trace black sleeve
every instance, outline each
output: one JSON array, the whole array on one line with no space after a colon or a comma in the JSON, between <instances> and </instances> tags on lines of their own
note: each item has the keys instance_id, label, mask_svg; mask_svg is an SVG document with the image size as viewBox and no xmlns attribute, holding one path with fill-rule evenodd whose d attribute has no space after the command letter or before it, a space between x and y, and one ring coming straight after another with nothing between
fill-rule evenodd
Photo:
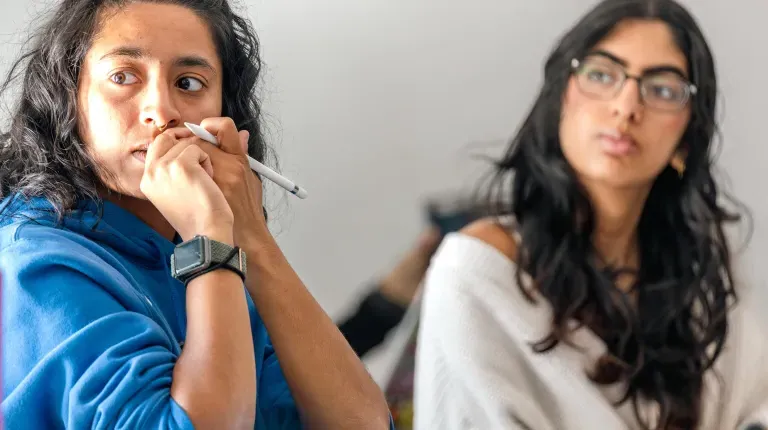
<instances>
[{"instance_id":1,"label":"black sleeve","mask_svg":"<svg viewBox=\"0 0 768 430\"><path fill-rule=\"evenodd\" d=\"M340 324L339 329L358 356L361 357L380 344L388 333L402 321L407 309L385 298L376 287L360 304L355 313Z\"/></svg>"}]
</instances>

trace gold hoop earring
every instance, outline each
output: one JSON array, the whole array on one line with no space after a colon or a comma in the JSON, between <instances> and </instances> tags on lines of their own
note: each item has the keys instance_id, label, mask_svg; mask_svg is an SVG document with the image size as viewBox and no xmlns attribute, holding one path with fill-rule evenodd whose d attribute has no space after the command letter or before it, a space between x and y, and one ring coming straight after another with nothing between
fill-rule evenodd
<instances>
[{"instance_id":1,"label":"gold hoop earring","mask_svg":"<svg viewBox=\"0 0 768 430\"><path fill-rule=\"evenodd\" d=\"M686 163L681 155L675 155L670 161L670 166L676 171L681 179L683 177L686 169Z\"/></svg>"}]
</instances>

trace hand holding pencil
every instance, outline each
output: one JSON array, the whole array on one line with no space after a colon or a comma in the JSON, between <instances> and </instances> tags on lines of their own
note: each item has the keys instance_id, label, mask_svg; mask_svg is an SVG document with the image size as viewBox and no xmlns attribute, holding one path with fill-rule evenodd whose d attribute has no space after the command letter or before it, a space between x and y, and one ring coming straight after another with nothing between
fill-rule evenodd
<instances>
[{"instance_id":1,"label":"hand holding pencil","mask_svg":"<svg viewBox=\"0 0 768 430\"><path fill-rule=\"evenodd\" d=\"M252 170L275 183L291 193L302 199L307 198L308 194L304 188L300 187L288 179L261 163L249 156L248 158L249 165ZM215 136L202 127L188 122L184 122L185 126L197 137L214 145L219 146L218 141Z\"/></svg>"}]
</instances>

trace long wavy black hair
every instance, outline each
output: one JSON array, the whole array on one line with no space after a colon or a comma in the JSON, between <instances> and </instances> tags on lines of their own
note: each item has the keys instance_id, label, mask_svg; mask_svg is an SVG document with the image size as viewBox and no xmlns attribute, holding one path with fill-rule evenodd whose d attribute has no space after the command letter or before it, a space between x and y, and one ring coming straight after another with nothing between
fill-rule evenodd
<instances>
[{"instance_id":1,"label":"long wavy black hair","mask_svg":"<svg viewBox=\"0 0 768 430\"><path fill-rule=\"evenodd\" d=\"M740 219L717 201L723 196L713 178L713 140L717 134L716 117L717 81L712 55L704 37L692 16L673 0L605 0L582 18L561 40L545 64L543 88L529 114L496 167L487 196L496 215L514 215L520 240L517 258L518 282L526 293L526 279L553 308L552 332L533 346L540 353L569 340L569 322L574 320L593 329L607 343L608 351L589 375L598 384L626 382L627 393L619 403L632 400L637 417L646 428L693 429L700 423L703 376L720 354L728 331L727 309L736 301L730 253L723 229L724 223ZM687 58L691 79L699 88L692 100L691 119L681 140L688 147L687 170L682 178L670 166L656 178L640 219L638 230L640 264L633 291L635 297L619 292L615 282L623 269L602 266L592 242L595 223L592 205L560 149L559 126L563 96L571 75L570 60L582 58L620 22L629 19L661 20L669 25L677 44ZM650 400L660 406L659 422L645 420L639 412L640 401Z\"/></svg>"},{"instance_id":2,"label":"long wavy black hair","mask_svg":"<svg viewBox=\"0 0 768 430\"><path fill-rule=\"evenodd\" d=\"M15 96L8 130L0 134L0 198L19 196L23 198L43 197L50 201L60 220L82 200L101 201L98 191L100 184L98 164L89 154L78 133L77 89L82 64L100 24L101 12L121 9L136 0L63 0L28 42L28 48L12 66L0 89L0 96ZM249 21L235 12L227 0L137 0L143 2L173 4L190 8L208 24L223 67L222 115L232 118L240 130L249 130L248 154L262 162L269 153L263 138L257 87L262 66L258 39ZM13 94L14 83L21 80L20 95Z\"/></svg>"}]
</instances>

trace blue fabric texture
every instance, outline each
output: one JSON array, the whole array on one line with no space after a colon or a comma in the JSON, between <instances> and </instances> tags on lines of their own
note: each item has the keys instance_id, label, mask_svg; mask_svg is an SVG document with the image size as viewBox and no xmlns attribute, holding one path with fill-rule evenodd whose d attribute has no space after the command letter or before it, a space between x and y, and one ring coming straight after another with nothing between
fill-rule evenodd
<instances>
[{"instance_id":1,"label":"blue fabric texture","mask_svg":"<svg viewBox=\"0 0 768 430\"><path fill-rule=\"evenodd\" d=\"M3 280L2 297L2 411L6 429L108 428L129 429L193 429L187 413L170 397L172 373L186 335L185 286L170 276L169 262L175 243L161 236L130 213L111 203L85 202L59 225L50 205L43 199L21 200L6 200L0 230L0 272ZM296 406L263 324L250 298L244 290L248 299L256 360L258 392L256 429L300 429L301 425Z\"/></svg>"}]
</instances>

